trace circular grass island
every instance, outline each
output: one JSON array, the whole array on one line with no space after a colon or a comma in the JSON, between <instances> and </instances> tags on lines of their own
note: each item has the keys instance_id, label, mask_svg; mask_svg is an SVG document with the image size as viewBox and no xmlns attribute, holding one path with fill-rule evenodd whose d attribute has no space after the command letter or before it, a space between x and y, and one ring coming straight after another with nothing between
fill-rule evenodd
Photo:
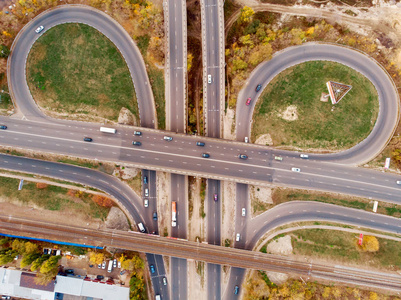
<instances>
[{"instance_id":1,"label":"circular grass island","mask_svg":"<svg viewBox=\"0 0 401 300\"><path fill-rule=\"evenodd\" d=\"M375 87L366 77L354 70L339 63L324 61L312 61L296 65L285 70L275 77L264 90L257 103L254 112L251 137L254 142L262 144L270 144L288 149L294 149L334 151L347 149L357 144L366 138L373 128L377 118L379 109L378 96ZM323 93L328 94L326 82L331 81L353 86L352 88L339 103L333 105L328 97L324 100Z\"/></svg>"},{"instance_id":2,"label":"circular grass island","mask_svg":"<svg viewBox=\"0 0 401 300\"><path fill-rule=\"evenodd\" d=\"M134 88L130 73L125 61L115 45L105 36L95 29L87 25L74 23L68 23L55 26L46 31L35 43L30 51L27 62L26 73L28 85L34 99L46 114L73 119L95 120L100 118L117 121L120 111L124 107L128 109L138 121L139 119L138 106Z\"/></svg>"}]
</instances>

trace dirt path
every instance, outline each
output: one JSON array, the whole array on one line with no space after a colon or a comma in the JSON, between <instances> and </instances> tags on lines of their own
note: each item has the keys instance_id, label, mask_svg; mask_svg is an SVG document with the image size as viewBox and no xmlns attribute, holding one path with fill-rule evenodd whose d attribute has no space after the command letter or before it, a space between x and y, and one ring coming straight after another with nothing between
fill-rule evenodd
<instances>
[{"instance_id":1,"label":"dirt path","mask_svg":"<svg viewBox=\"0 0 401 300\"><path fill-rule=\"evenodd\" d=\"M324 8L317 8L309 6L288 6L265 3L265 5L254 0L239 0L238 3L249 6L256 12L261 12L266 11L285 14L301 16L321 18L338 23L343 23L353 28L356 26L363 26L369 30L378 31L390 37L398 44L401 40L401 26L399 22L401 18L401 11L388 6L384 7L356 8L357 7L337 6L332 4L328 5ZM231 15L231 17L225 21L225 29L226 37L230 28L240 15L240 9ZM358 15L357 17L352 17L342 12L348 9L350 9Z\"/></svg>"}]
</instances>

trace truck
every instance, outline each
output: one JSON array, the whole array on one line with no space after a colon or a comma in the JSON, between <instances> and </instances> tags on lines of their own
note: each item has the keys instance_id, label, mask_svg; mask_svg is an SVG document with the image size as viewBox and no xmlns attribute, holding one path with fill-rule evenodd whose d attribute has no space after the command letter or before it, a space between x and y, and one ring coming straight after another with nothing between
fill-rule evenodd
<instances>
[{"instance_id":1,"label":"truck","mask_svg":"<svg viewBox=\"0 0 401 300\"><path fill-rule=\"evenodd\" d=\"M176 217L176 201L172 201L172 227L176 227L176 220L177 222Z\"/></svg>"},{"instance_id":2,"label":"truck","mask_svg":"<svg viewBox=\"0 0 401 300\"><path fill-rule=\"evenodd\" d=\"M108 268L107 272L110 273L112 272L113 266L113 260L109 260Z\"/></svg>"},{"instance_id":3,"label":"truck","mask_svg":"<svg viewBox=\"0 0 401 300\"><path fill-rule=\"evenodd\" d=\"M115 134L116 133L116 129L112 128L104 127L100 127L100 131L103 132L107 133L111 133Z\"/></svg>"}]
</instances>

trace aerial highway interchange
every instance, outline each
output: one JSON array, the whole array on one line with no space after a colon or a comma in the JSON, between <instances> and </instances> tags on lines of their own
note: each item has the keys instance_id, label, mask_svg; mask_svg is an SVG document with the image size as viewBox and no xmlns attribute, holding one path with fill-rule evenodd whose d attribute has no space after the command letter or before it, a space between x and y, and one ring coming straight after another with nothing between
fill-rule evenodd
<instances>
[{"instance_id":1,"label":"aerial highway interchange","mask_svg":"<svg viewBox=\"0 0 401 300\"><path fill-rule=\"evenodd\" d=\"M143 176L148 176L151 196L156 199L156 171L172 172L171 185L179 187L173 196L184 204L186 200L185 175L209 177L208 199L216 193L220 196L220 180L237 181L237 208L248 206L247 184L286 186L348 194L400 204L401 188L397 183L401 176L355 167L368 161L380 153L392 136L399 119L399 97L392 81L378 64L365 55L350 49L334 45L310 44L290 48L275 55L272 60L262 63L252 74L238 98L252 97L251 109L245 110L243 101L237 105L236 121L237 141L220 140L224 87L220 80L225 75L220 48L224 45L221 29L224 22L218 0L204 2L205 25L209 26L205 49L207 65L203 80L207 91L204 99L207 110L205 114L207 137L185 134L185 69L186 55L185 28L185 1L165 1L169 27L169 76L166 81L167 126L167 130L155 130L155 108L152 93L143 60L135 44L120 25L102 12L83 6L62 6L43 13L27 24L15 40L9 60L8 74L10 91L18 112L12 117L0 117L0 122L9 127L0 133L3 146L125 164L144 169ZM278 73L290 66L307 60L331 60L343 63L361 72L373 82L379 94L380 110L376 125L367 139L349 150L333 154L309 154L309 159L302 159L298 153L243 142L245 138L250 136L250 122L257 97L255 86L261 83L264 87ZM31 46L39 36L31 33L41 24L46 30L64 22L81 22L94 27L104 34L118 47L129 67L137 95L140 113L141 127L110 126L117 129L116 135L99 132L100 124L52 119L44 115L36 105L30 93L25 77L25 63ZM238 209L236 230L243 238L234 247L252 250L260 238L268 231L281 225L303 220L325 220L396 233L401 233L401 222L394 218L316 203L312 210L306 202L293 203L291 208L281 205L254 219L241 217ZM128 187L112 177L96 171L62 164L5 155L1 155L0 164L3 169L39 174L80 183L98 188L110 194L136 223L145 223L148 232L159 232L151 217L151 210L144 209L141 195L137 195ZM158 283L158 278L152 279L154 290L165 298L186 299L186 257L177 255L180 259L172 264L174 274L174 265L181 266L181 273L174 277L173 288L169 291ZM232 268L230 281L225 291L220 290L220 286L209 289L209 297L232 299L233 286L241 285L244 269ZM186 212L182 211L178 222L181 227L173 229L173 236L186 239ZM157 261L158 269L164 272L164 265L160 255L172 255L165 252L158 252L153 257L149 250L148 261ZM218 219L208 221L210 228L219 228L220 207L216 205L214 214ZM218 274L212 280L220 283L220 266L210 263L209 271ZM216 236L209 234L208 243L220 245L219 229ZM83 136L90 136L93 140L90 144L83 141ZM132 146L134 139L142 142L140 147ZM143 133L139 138L133 135L134 129ZM212 84L207 83L207 74L212 74ZM205 143L204 147L196 146L199 141ZM274 156L280 156L284 160L276 161ZM238 155L246 155L248 159L240 159ZM294 172L292 168L299 168L301 172ZM209 158L201 157L205 153L209 154ZM242 267L239 260L235 267ZM181 293L177 297L172 290Z\"/></svg>"}]
</instances>

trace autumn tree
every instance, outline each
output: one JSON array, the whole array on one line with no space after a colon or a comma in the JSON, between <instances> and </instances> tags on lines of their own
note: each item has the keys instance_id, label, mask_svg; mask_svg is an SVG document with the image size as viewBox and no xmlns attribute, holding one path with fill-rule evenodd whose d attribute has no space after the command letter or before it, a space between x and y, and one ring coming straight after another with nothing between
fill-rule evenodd
<instances>
[{"instance_id":1,"label":"autumn tree","mask_svg":"<svg viewBox=\"0 0 401 300\"><path fill-rule=\"evenodd\" d=\"M28 241L28 242L25 243L25 254L31 254L37 252L38 252L38 245Z\"/></svg>"},{"instance_id":2,"label":"autumn tree","mask_svg":"<svg viewBox=\"0 0 401 300\"><path fill-rule=\"evenodd\" d=\"M376 237L372 236L364 236L363 238L362 245L360 246L358 245L361 250L365 252L377 252L379 249L379 242Z\"/></svg>"},{"instance_id":3,"label":"autumn tree","mask_svg":"<svg viewBox=\"0 0 401 300\"><path fill-rule=\"evenodd\" d=\"M261 276L257 271L252 271L250 274L249 278L245 284L244 283L244 288L246 291L244 298L244 299L249 300L264 299L268 299L270 290L266 283Z\"/></svg>"},{"instance_id":4,"label":"autumn tree","mask_svg":"<svg viewBox=\"0 0 401 300\"><path fill-rule=\"evenodd\" d=\"M14 239L11 244L11 248L16 251L21 255L25 253L25 241L17 239Z\"/></svg>"},{"instance_id":5,"label":"autumn tree","mask_svg":"<svg viewBox=\"0 0 401 300\"><path fill-rule=\"evenodd\" d=\"M239 19L241 24L245 24L251 22L252 18L254 14L255 13L253 9L247 6L244 6L241 10L241 14Z\"/></svg>"},{"instance_id":6,"label":"autumn tree","mask_svg":"<svg viewBox=\"0 0 401 300\"><path fill-rule=\"evenodd\" d=\"M30 265L31 263L40 257L40 254L38 253L32 253L28 254L25 254L22 259L20 263L20 267L23 268L26 266Z\"/></svg>"},{"instance_id":7,"label":"autumn tree","mask_svg":"<svg viewBox=\"0 0 401 300\"><path fill-rule=\"evenodd\" d=\"M50 283L54 278L57 274L58 270L56 269L58 268L54 269L50 272L46 273L37 273L36 277L34 279L35 283L39 285L46 285Z\"/></svg>"},{"instance_id":8,"label":"autumn tree","mask_svg":"<svg viewBox=\"0 0 401 300\"><path fill-rule=\"evenodd\" d=\"M37 188L40 189L44 189L48 187L48 184L41 182L37 182L36 185Z\"/></svg>"},{"instance_id":9,"label":"autumn tree","mask_svg":"<svg viewBox=\"0 0 401 300\"><path fill-rule=\"evenodd\" d=\"M102 253L91 252L90 255L90 262L93 264L101 264L105 259L105 255L106 254Z\"/></svg>"},{"instance_id":10,"label":"autumn tree","mask_svg":"<svg viewBox=\"0 0 401 300\"><path fill-rule=\"evenodd\" d=\"M37 258L37 259L33 261L30 269L31 271L35 271L41 267L41 265L51 256L49 255L43 255Z\"/></svg>"},{"instance_id":11,"label":"autumn tree","mask_svg":"<svg viewBox=\"0 0 401 300\"><path fill-rule=\"evenodd\" d=\"M93 195L92 200L97 204L104 207L108 207L109 208L113 206L113 201L109 198L108 197L96 194L97 195Z\"/></svg>"}]
</instances>

